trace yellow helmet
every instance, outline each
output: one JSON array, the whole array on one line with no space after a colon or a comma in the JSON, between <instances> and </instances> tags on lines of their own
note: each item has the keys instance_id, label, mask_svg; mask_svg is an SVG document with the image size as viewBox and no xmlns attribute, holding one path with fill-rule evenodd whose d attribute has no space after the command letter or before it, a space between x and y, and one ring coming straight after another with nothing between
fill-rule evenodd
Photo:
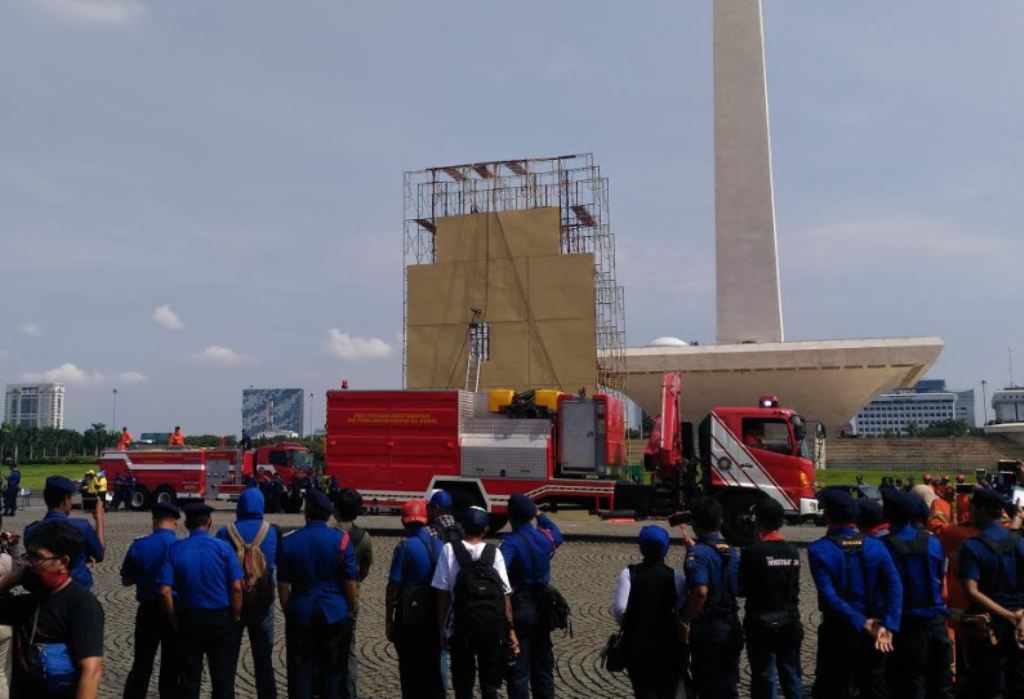
<instances>
[{"instance_id":1,"label":"yellow helmet","mask_svg":"<svg viewBox=\"0 0 1024 699\"><path fill-rule=\"evenodd\" d=\"M94 475L96 474L95 470L94 470L91 469L86 472L86 475Z\"/></svg>"}]
</instances>

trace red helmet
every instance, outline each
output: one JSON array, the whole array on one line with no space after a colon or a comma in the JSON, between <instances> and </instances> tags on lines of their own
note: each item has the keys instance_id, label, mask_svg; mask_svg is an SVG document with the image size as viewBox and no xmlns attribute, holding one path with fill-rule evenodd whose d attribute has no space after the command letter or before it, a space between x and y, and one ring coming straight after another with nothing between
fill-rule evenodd
<instances>
[{"instance_id":1,"label":"red helmet","mask_svg":"<svg viewBox=\"0 0 1024 699\"><path fill-rule=\"evenodd\" d=\"M427 504L425 500L421 499L407 501L403 504L401 520L403 525L415 523L427 524L428 520L427 515Z\"/></svg>"},{"instance_id":2,"label":"red helmet","mask_svg":"<svg viewBox=\"0 0 1024 699\"><path fill-rule=\"evenodd\" d=\"M927 473L926 472L923 476L922 480L924 484L929 484L931 483L933 479L931 475Z\"/></svg>"},{"instance_id":3,"label":"red helmet","mask_svg":"<svg viewBox=\"0 0 1024 699\"><path fill-rule=\"evenodd\" d=\"M956 479L957 483L963 483L965 482L965 478L964 474L957 474Z\"/></svg>"}]
</instances>

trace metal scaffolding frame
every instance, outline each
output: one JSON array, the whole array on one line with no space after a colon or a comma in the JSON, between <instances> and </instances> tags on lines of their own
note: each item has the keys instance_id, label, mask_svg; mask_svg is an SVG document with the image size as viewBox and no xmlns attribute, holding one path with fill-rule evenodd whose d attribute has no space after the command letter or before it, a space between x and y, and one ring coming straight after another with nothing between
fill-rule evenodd
<instances>
[{"instance_id":1,"label":"metal scaffolding frame","mask_svg":"<svg viewBox=\"0 0 1024 699\"><path fill-rule=\"evenodd\" d=\"M407 266L434 263L436 223L438 218L464 214L509 211L543 207L559 207L561 222L561 250L563 254L593 253L595 262L596 354L598 385L621 393L625 391L625 317L623 288L616 283L615 242L610 226L608 178L602 176L590 153L551 157L496 161L434 167L405 173L403 191L403 333L407 322ZM403 334L402 372L405 386L407 351Z\"/></svg>"}]
</instances>

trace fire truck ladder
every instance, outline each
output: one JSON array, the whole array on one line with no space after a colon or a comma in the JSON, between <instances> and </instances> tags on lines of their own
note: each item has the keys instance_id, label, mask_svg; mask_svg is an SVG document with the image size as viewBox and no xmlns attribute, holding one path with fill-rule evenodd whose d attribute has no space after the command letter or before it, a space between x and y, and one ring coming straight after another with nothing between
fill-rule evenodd
<instances>
[{"instance_id":1,"label":"fire truck ladder","mask_svg":"<svg viewBox=\"0 0 1024 699\"><path fill-rule=\"evenodd\" d=\"M467 329L467 360L464 390L475 393L479 391L481 364L487 359L489 352L489 328L487 324L478 321L482 313L482 309L472 308L473 318Z\"/></svg>"}]
</instances>

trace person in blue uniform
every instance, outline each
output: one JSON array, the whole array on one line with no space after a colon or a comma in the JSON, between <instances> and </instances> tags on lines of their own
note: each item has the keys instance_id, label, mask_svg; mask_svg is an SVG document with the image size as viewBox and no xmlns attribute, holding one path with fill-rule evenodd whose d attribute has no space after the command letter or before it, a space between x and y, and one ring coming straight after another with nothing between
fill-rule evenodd
<instances>
[{"instance_id":1,"label":"person in blue uniform","mask_svg":"<svg viewBox=\"0 0 1024 699\"><path fill-rule=\"evenodd\" d=\"M88 562L102 562L105 554L105 544L104 509L99 499L95 499L93 513L95 528L83 519L69 517L72 509L72 496L77 490L76 485L68 478L61 476L50 476L45 483L43 497L48 510L43 519L30 524L25 528L23 537L27 547L31 542L32 534L38 526L47 521L63 521L68 523L79 531L83 539L83 548L71 563L71 575L74 580L86 588L92 588L93 578Z\"/></svg>"},{"instance_id":2,"label":"person in blue uniform","mask_svg":"<svg viewBox=\"0 0 1024 699\"><path fill-rule=\"evenodd\" d=\"M179 656L175 644L175 633L161 607L161 596L157 578L172 543L177 540L176 527L180 514L175 505L156 503L152 509L153 533L134 540L125 556L120 572L123 586L135 586L138 606L134 631L134 660L126 681L123 695L124 699L143 699L148 696L148 690L158 646L161 653L160 674L158 686L160 699L174 699L176 695Z\"/></svg>"},{"instance_id":3,"label":"person in blue uniform","mask_svg":"<svg viewBox=\"0 0 1024 699\"><path fill-rule=\"evenodd\" d=\"M532 695L533 699L553 699L555 695L554 682L554 660L550 623L545 612L547 587L550 582L550 562L556 550L563 542L562 534L556 524L543 514L539 514L536 504L524 494L516 493L511 496L508 503L508 513L513 531L503 537L499 548L505 560L508 576L513 589L512 600L514 623L520 647L515 666L508 681L508 699L526 699Z\"/></svg>"},{"instance_id":4,"label":"person in blue uniform","mask_svg":"<svg viewBox=\"0 0 1024 699\"><path fill-rule=\"evenodd\" d=\"M3 493L4 503L3 516L15 516L17 508L17 498L20 488L21 474L13 458L8 457L7 462L9 470L6 480L6 487Z\"/></svg>"},{"instance_id":5,"label":"person in blue uniform","mask_svg":"<svg viewBox=\"0 0 1024 699\"><path fill-rule=\"evenodd\" d=\"M277 695L275 675L273 665L274 627L274 612L276 556L281 537L279 528L264 519L264 498L259 489L252 487L243 491L237 503L235 522L218 530L216 537L230 544L240 558L244 556L246 544L252 545L259 538L259 548L267 567L261 579L253 581L251 590L243 594L243 626L248 633L254 668L257 694L258 699L275 699Z\"/></svg>"},{"instance_id":6,"label":"person in blue uniform","mask_svg":"<svg viewBox=\"0 0 1024 699\"><path fill-rule=\"evenodd\" d=\"M973 614L989 616L988 633L962 634L966 639L967 661L971 696L980 698L1017 697L1024 695L1024 618L1024 542L1019 535L1004 528L1000 521L1007 501L994 489L978 489L972 494L970 504L972 520L980 532L965 541L959 555L960 573Z\"/></svg>"},{"instance_id":7,"label":"person in blue uniform","mask_svg":"<svg viewBox=\"0 0 1024 699\"><path fill-rule=\"evenodd\" d=\"M893 659L888 665L890 696L914 699L953 699L952 672L952 644L946 625L948 611L942 597L946 563L941 543L925 529L916 529L911 522L919 516L921 498L915 494L894 492L888 494L884 501L884 514L890 525L890 534L880 539L889 550L898 571L903 589L902 612L899 629L893 640Z\"/></svg>"},{"instance_id":8,"label":"person in blue uniform","mask_svg":"<svg viewBox=\"0 0 1024 699\"><path fill-rule=\"evenodd\" d=\"M712 497L699 497L691 503L692 524L697 540L687 553L684 565L687 600L680 618L683 634L688 640L694 686L698 697L738 698L739 663L743 640L737 605L739 552L727 543L720 532L723 515L721 504Z\"/></svg>"},{"instance_id":9,"label":"person in blue uniform","mask_svg":"<svg viewBox=\"0 0 1024 699\"><path fill-rule=\"evenodd\" d=\"M828 528L826 536L812 543L808 549L808 561L818 594L818 606L823 618L818 630L816 676L811 695L816 699L831 699L848 696L854 686L862 699L886 697L884 654L892 651L892 634L899 630L903 591L898 572L884 544L857 531L854 524L858 508L849 493L839 489L826 489L819 498Z\"/></svg>"},{"instance_id":10,"label":"person in blue uniform","mask_svg":"<svg viewBox=\"0 0 1024 699\"><path fill-rule=\"evenodd\" d=\"M354 548L348 533L327 525L334 506L328 496L318 491L308 491L305 506L306 526L283 537L278 554L279 595L286 622L286 654L289 699L310 699L319 691L321 699L341 699L346 692L349 647L351 643L354 619L358 612L358 571Z\"/></svg>"},{"instance_id":11,"label":"person in blue uniform","mask_svg":"<svg viewBox=\"0 0 1024 699\"><path fill-rule=\"evenodd\" d=\"M421 499L404 502L401 521L405 529L405 536L394 549L386 591L385 637L394 644L398 655L402 699L444 699L446 695L442 679L440 660L441 651L436 610L436 593L430 585L444 544L426 530L428 519L426 501Z\"/></svg>"},{"instance_id":12,"label":"person in blue uniform","mask_svg":"<svg viewBox=\"0 0 1024 699\"><path fill-rule=\"evenodd\" d=\"M204 503L191 503L184 508L189 537L171 543L157 579L164 609L169 624L176 626L181 668L178 690L182 699L199 699L204 659L209 663L213 699L234 698L235 675L240 645L240 623L242 608L242 568L231 546L210 534L212 508Z\"/></svg>"}]
</instances>

